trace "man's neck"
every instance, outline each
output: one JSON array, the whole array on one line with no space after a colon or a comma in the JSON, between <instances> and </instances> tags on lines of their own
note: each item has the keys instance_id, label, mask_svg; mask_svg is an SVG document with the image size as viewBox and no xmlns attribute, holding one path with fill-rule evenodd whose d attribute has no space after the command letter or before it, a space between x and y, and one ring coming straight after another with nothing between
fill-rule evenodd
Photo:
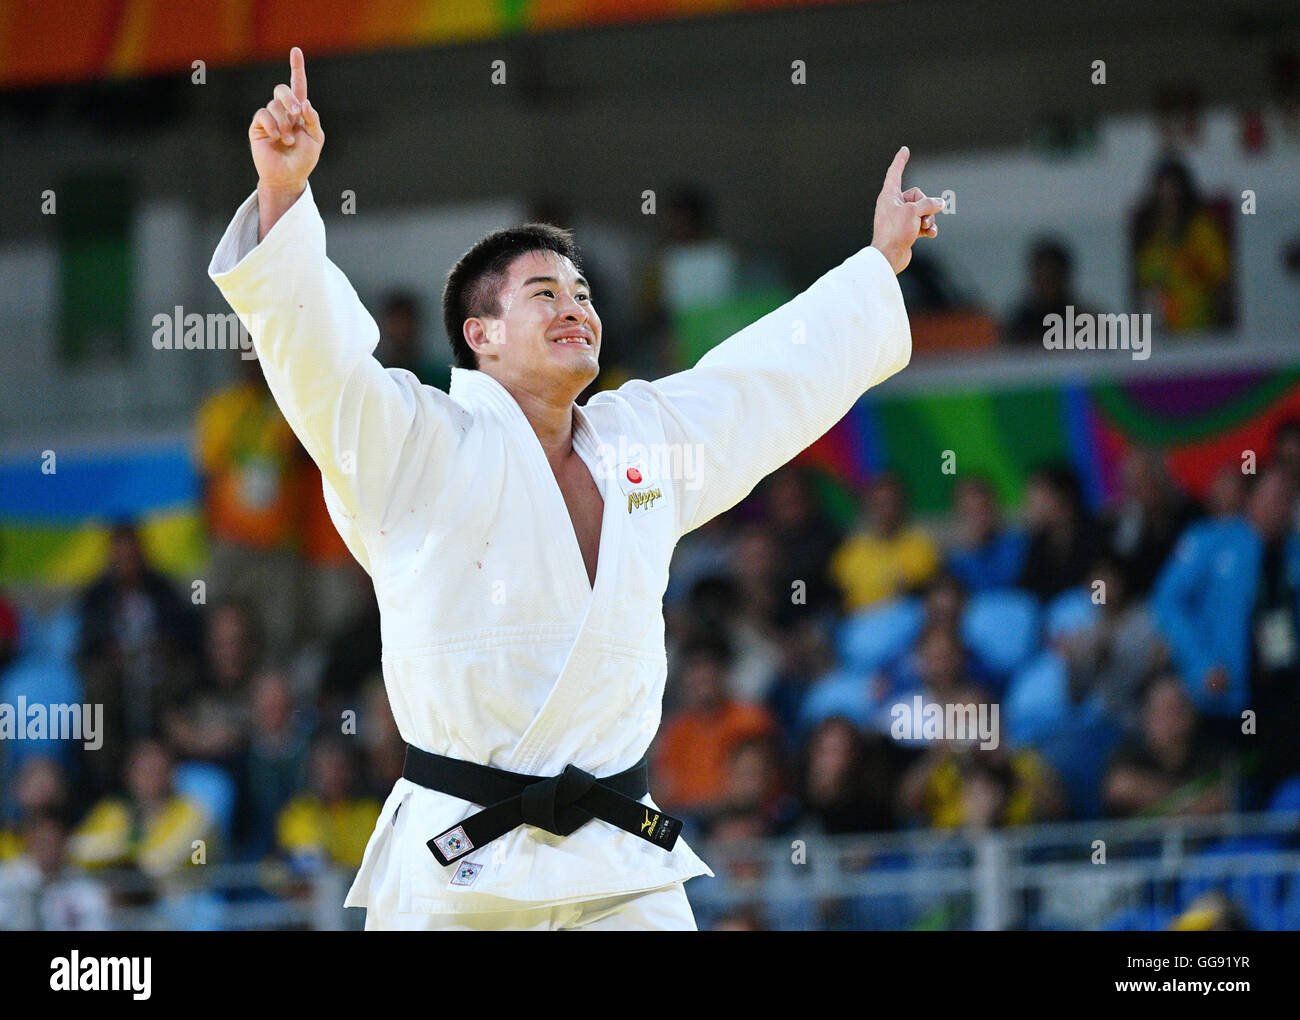
<instances>
[{"instance_id":1,"label":"man's neck","mask_svg":"<svg viewBox=\"0 0 1300 1020\"><path fill-rule=\"evenodd\" d=\"M553 465L562 461L573 452L574 398L568 395L560 396L532 392L498 379L516 401L536 435L548 459Z\"/></svg>"}]
</instances>

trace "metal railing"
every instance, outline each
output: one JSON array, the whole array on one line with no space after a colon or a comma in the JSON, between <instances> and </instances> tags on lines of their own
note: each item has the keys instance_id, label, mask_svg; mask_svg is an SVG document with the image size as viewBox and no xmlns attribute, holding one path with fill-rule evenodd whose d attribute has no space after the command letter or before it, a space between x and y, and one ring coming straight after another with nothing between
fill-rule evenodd
<instances>
[{"instance_id":1,"label":"metal railing","mask_svg":"<svg viewBox=\"0 0 1300 1020\"><path fill-rule=\"evenodd\" d=\"M700 852L718 877L691 880L687 887L702 928L742 914L769 928L830 928L1078 929L1162 927L1197 896L1220 887L1255 927L1300 929L1300 812L1279 812L1208 817L1086 822L1009 828L975 834L927 831L875 836L823 836L794 834L775 840L701 843Z\"/></svg>"},{"instance_id":2,"label":"metal railing","mask_svg":"<svg viewBox=\"0 0 1300 1020\"><path fill-rule=\"evenodd\" d=\"M702 929L739 917L773 929L1037 929L1161 928L1205 891L1221 888L1255 928L1300 930L1300 811L1206 817L1087 822L1017 827L978 833L926 831L862 836L831 836L797 832L775 839L719 842L692 840L717 877L692 879L686 887ZM341 907L352 873L334 868L298 873L280 864L211 864L193 868L161 885L131 871L91 872L110 892L109 928L125 930L357 930L364 925L364 912Z\"/></svg>"}]
</instances>

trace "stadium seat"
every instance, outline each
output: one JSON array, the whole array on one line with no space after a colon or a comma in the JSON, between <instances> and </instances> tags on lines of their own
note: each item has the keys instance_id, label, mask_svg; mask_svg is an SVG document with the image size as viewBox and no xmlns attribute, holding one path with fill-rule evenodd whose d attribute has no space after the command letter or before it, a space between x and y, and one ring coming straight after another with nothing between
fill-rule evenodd
<instances>
[{"instance_id":1,"label":"stadium seat","mask_svg":"<svg viewBox=\"0 0 1300 1020\"><path fill-rule=\"evenodd\" d=\"M1040 607L1032 594L1013 589L996 589L972 594L962 619L962 637L967 646L981 661L989 671L1004 682L1012 673L1029 660L1040 645Z\"/></svg>"},{"instance_id":2,"label":"stadium seat","mask_svg":"<svg viewBox=\"0 0 1300 1020\"><path fill-rule=\"evenodd\" d=\"M1051 736L1065 724L1071 709L1068 692L1068 676L1065 661L1054 652L1044 651L1016 673L1007 686L1003 702L1004 722L1009 739L1016 743L1035 744Z\"/></svg>"},{"instance_id":3,"label":"stadium seat","mask_svg":"<svg viewBox=\"0 0 1300 1020\"><path fill-rule=\"evenodd\" d=\"M1184 910L1199 896L1212 889L1220 889L1235 903L1244 910L1251 927L1257 930L1279 930L1285 927L1285 906L1283 900L1286 876L1278 872L1261 871L1257 868L1251 868L1245 873L1216 878L1198 876L1185 878L1179 885L1179 896ZM1281 848L1279 836L1252 836L1248 837L1232 837L1217 841L1201 850L1198 856L1204 858L1237 857L1249 868L1252 855L1277 853Z\"/></svg>"},{"instance_id":4,"label":"stadium seat","mask_svg":"<svg viewBox=\"0 0 1300 1020\"><path fill-rule=\"evenodd\" d=\"M1281 781L1270 797L1267 810L1272 811L1300 811L1300 773Z\"/></svg>"},{"instance_id":5,"label":"stadium seat","mask_svg":"<svg viewBox=\"0 0 1300 1020\"><path fill-rule=\"evenodd\" d=\"M1048 641L1075 633L1092 625L1099 615L1099 607L1093 603L1090 593L1085 588L1074 588L1062 593L1049 601L1044 609L1044 636Z\"/></svg>"},{"instance_id":6,"label":"stadium seat","mask_svg":"<svg viewBox=\"0 0 1300 1020\"><path fill-rule=\"evenodd\" d=\"M870 675L860 674L850 669L836 669L824 675L812 685L803 701L800 712L800 731L805 734L825 719L837 716L847 718L862 730L876 730L881 708L872 697L872 684Z\"/></svg>"},{"instance_id":7,"label":"stadium seat","mask_svg":"<svg viewBox=\"0 0 1300 1020\"><path fill-rule=\"evenodd\" d=\"M924 618L923 606L919 598L897 599L884 605L861 611L848 618L840 628L837 637L837 649L839 660L846 668L862 673L869 673L885 669L908 651L919 636Z\"/></svg>"},{"instance_id":8,"label":"stadium seat","mask_svg":"<svg viewBox=\"0 0 1300 1020\"><path fill-rule=\"evenodd\" d=\"M231 835L237 795L236 783L223 768L206 762L181 762L174 767L173 781L176 792L194 800L202 806L222 836L228 839Z\"/></svg>"}]
</instances>

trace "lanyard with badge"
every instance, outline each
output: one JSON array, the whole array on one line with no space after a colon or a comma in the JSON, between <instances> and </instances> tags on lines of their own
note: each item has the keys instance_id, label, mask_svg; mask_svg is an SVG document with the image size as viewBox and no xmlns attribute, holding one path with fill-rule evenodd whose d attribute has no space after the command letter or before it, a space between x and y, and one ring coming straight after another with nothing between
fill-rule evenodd
<instances>
[{"instance_id":1,"label":"lanyard with badge","mask_svg":"<svg viewBox=\"0 0 1300 1020\"><path fill-rule=\"evenodd\" d=\"M1297 580L1293 575L1292 564L1284 563L1279 575L1281 592L1269 591L1268 572L1261 561L1256 603L1266 607L1258 615L1254 626L1259 669L1271 672L1296 666L1298 646L1296 623ZM1266 547L1262 556L1269 555Z\"/></svg>"}]
</instances>

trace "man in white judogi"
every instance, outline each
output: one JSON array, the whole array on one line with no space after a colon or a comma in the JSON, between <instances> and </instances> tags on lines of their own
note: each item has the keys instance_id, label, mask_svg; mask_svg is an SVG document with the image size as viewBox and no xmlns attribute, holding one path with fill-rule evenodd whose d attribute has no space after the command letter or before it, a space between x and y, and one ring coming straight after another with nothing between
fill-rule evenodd
<instances>
[{"instance_id":1,"label":"man in white judogi","mask_svg":"<svg viewBox=\"0 0 1300 1020\"><path fill-rule=\"evenodd\" d=\"M307 182L325 139L308 97L302 52L293 48L290 85L280 85L248 129L259 186L234 215L208 271L251 332L268 384L288 422L321 469L328 510L343 539L373 580L381 615L384 678L396 721L414 756L427 752L534 778L574 773L604 781L638 765L658 728L666 673L662 598L673 548L680 537L736 504L763 478L828 431L866 390L908 364L910 329L897 281L918 236L935 236L940 201L900 187L907 149L896 156L876 205L873 242L784 305L711 350L696 367L654 382L634 381L576 407L575 399L598 373L601 326L566 233L535 225L492 235L470 251L448 278L446 302L458 359L448 395L374 359L379 330L342 273L326 256L324 229ZM482 806L404 778L394 784L345 904L367 907L366 928L695 928L683 882L710 871L683 840L672 847L594 816L568 835L522 823L478 846L466 833ZM661 815L648 793L626 802L653 830ZM500 273L483 264L495 252Z\"/></svg>"}]
</instances>

